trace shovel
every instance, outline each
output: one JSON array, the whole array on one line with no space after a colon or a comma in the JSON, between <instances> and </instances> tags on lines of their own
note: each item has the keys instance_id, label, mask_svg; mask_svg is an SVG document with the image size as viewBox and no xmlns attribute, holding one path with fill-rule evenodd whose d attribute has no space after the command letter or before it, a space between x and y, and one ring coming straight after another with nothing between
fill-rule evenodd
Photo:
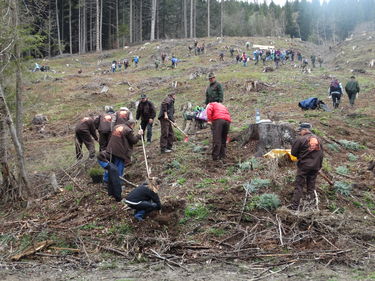
<instances>
[{"instance_id":1,"label":"shovel","mask_svg":"<svg viewBox=\"0 0 375 281\"><path fill-rule=\"evenodd\" d=\"M320 171L318 172L321 177L326 180L329 185L332 186L335 184L324 174Z\"/></svg>"},{"instance_id":2,"label":"shovel","mask_svg":"<svg viewBox=\"0 0 375 281\"><path fill-rule=\"evenodd\" d=\"M187 134L181 129L176 125L177 124L173 122L169 119L166 119L176 128L185 136L184 141L186 144L189 140L189 138Z\"/></svg>"},{"instance_id":3,"label":"shovel","mask_svg":"<svg viewBox=\"0 0 375 281\"><path fill-rule=\"evenodd\" d=\"M143 151L145 162L146 169L147 173L147 177L148 179L152 178L150 176L150 171L148 165L147 158L146 149L145 151L144 137L142 134L141 137ZM142 129L141 126L140 124L140 129Z\"/></svg>"}]
</instances>

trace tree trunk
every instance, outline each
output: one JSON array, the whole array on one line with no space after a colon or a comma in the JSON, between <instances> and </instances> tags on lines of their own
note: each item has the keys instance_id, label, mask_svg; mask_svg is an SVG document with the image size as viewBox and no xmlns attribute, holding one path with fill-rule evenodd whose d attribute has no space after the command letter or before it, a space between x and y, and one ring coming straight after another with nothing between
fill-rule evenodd
<instances>
[{"instance_id":1,"label":"tree trunk","mask_svg":"<svg viewBox=\"0 0 375 281\"><path fill-rule=\"evenodd\" d=\"M81 23L81 0L78 0L78 46L79 54L83 53L82 52L82 36L81 32L82 34Z\"/></svg>"},{"instance_id":2,"label":"tree trunk","mask_svg":"<svg viewBox=\"0 0 375 281\"><path fill-rule=\"evenodd\" d=\"M51 44L52 46L51 37L51 28L52 30L51 25L51 10L49 7L48 12L48 56L51 57L52 53L52 49Z\"/></svg>"},{"instance_id":3,"label":"tree trunk","mask_svg":"<svg viewBox=\"0 0 375 281\"><path fill-rule=\"evenodd\" d=\"M133 0L130 0L129 15L129 37L130 37L129 39L130 43L133 43Z\"/></svg>"},{"instance_id":4,"label":"tree trunk","mask_svg":"<svg viewBox=\"0 0 375 281\"><path fill-rule=\"evenodd\" d=\"M72 48L73 47L72 44L72 6L71 4L72 0L69 0L69 44L70 54L72 54L73 53Z\"/></svg>"},{"instance_id":5,"label":"tree trunk","mask_svg":"<svg viewBox=\"0 0 375 281\"><path fill-rule=\"evenodd\" d=\"M96 0L96 51L99 52L101 51L100 46L100 38L101 34L100 29L100 1L98 0Z\"/></svg>"},{"instance_id":6,"label":"tree trunk","mask_svg":"<svg viewBox=\"0 0 375 281\"><path fill-rule=\"evenodd\" d=\"M210 37L210 0L207 0L207 36Z\"/></svg>"},{"instance_id":7,"label":"tree trunk","mask_svg":"<svg viewBox=\"0 0 375 281\"><path fill-rule=\"evenodd\" d=\"M156 12L156 0L152 0L151 17L151 30L150 39L151 41L155 40L155 28Z\"/></svg>"},{"instance_id":8,"label":"tree trunk","mask_svg":"<svg viewBox=\"0 0 375 281\"><path fill-rule=\"evenodd\" d=\"M88 22L89 30L88 32L89 36L89 51L92 51L93 49L93 28L92 24L93 20L92 22L93 17L92 12L92 5L93 7L92 1L89 1L89 24Z\"/></svg>"},{"instance_id":9,"label":"tree trunk","mask_svg":"<svg viewBox=\"0 0 375 281\"><path fill-rule=\"evenodd\" d=\"M57 32L58 46L59 54L62 55L62 48L61 43L60 30L59 15L58 6L58 2L59 1L55 0L56 10L56 18Z\"/></svg>"},{"instance_id":10,"label":"tree trunk","mask_svg":"<svg viewBox=\"0 0 375 281\"><path fill-rule=\"evenodd\" d=\"M87 13L86 4L86 0L83 0L83 20L82 25L83 23L82 40L82 53L86 53L87 51L87 18L86 11Z\"/></svg>"},{"instance_id":11,"label":"tree trunk","mask_svg":"<svg viewBox=\"0 0 375 281\"><path fill-rule=\"evenodd\" d=\"M156 0L156 27L155 26L156 32L156 39L159 40L160 36L160 26L159 21L160 17L159 19L160 13L160 0Z\"/></svg>"},{"instance_id":12,"label":"tree trunk","mask_svg":"<svg viewBox=\"0 0 375 281\"><path fill-rule=\"evenodd\" d=\"M100 51L104 50L103 49L103 42L102 42L103 40L102 35L103 19L103 0L100 0L100 30L99 34L100 44Z\"/></svg>"},{"instance_id":13,"label":"tree trunk","mask_svg":"<svg viewBox=\"0 0 375 281\"><path fill-rule=\"evenodd\" d=\"M223 33L224 21L223 23L224 19L224 0L221 0L221 8L220 23L220 37L223 37Z\"/></svg>"},{"instance_id":14,"label":"tree trunk","mask_svg":"<svg viewBox=\"0 0 375 281\"><path fill-rule=\"evenodd\" d=\"M183 4L184 6L183 5L184 17L184 38L187 38L188 37L187 24L187 4L186 0L184 0Z\"/></svg>"},{"instance_id":15,"label":"tree trunk","mask_svg":"<svg viewBox=\"0 0 375 281\"><path fill-rule=\"evenodd\" d=\"M196 38L196 0L192 0L194 1L194 8L193 6L194 10L193 12L194 16L194 18L193 27L194 25L193 30L193 37Z\"/></svg>"},{"instance_id":16,"label":"tree trunk","mask_svg":"<svg viewBox=\"0 0 375 281\"><path fill-rule=\"evenodd\" d=\"M190 8L190 38L193 38L193 13L194 9L193 8L194 0L190 0L190 5L191 3Z\"/></svg>"},{"instance_id":17,"label":"tree trunk","mask_svg":"<svg viewBox=\"0 0 375 281\"><path fill-rule=\"evenodd\" d=\"M140 42L144 41L143 40L143 35L142 37L143 29L143 19L142 15L143 11L143 1L141 0L140 3L139 19L139 30Z\"/></svg>"},{"instance_id":18,"label":"tree trunk","mask_svg":"<svg viewBox=\"0 0 375 281\"><path fill-rule=\"evenodd\" d=\"M118 0L116 0L116 15L115 13L116 19L116 44L115 44L117 49L118 47L119 49L119 5Z\"/></svg>"},{"instance_id":19,"label":"tree trunk","mask_svg":"<svg viewBox=\"0 0 375 281\"><path fill-rule=\"evenodd\" d=\"M250 124L248 128L237 136L232 139L234 141L239 141L242 146L244 146L250 143L249 146L255 148L254 151L255 156L259 157L263 155L273 149L282 148L290 148L290 147L296 136L296 132L289 124L285 123L276 124L270 123L261 123L257 124Z\"/></svg>"},{"instance_id":20,"label":"tree trunk","mask_svg":"<svg viewBox=\"0 0 375 281\"><path fill-rule=\"evenodd\" d=\"M14 145L16 151L18 170L19 168L19 179L17 187L18 189L18 193L21 198L25 199L25 194L28 198L31 195L27 176L26 169L22 147L17 137L16 131L13 122L12 118L5 99L3 89L1 84L0 86L0 106L4 112L4 116L2 116L1 120L5 120L6 124L8 125L11 136L12 141Z\"/></svg>"}]
</instances>

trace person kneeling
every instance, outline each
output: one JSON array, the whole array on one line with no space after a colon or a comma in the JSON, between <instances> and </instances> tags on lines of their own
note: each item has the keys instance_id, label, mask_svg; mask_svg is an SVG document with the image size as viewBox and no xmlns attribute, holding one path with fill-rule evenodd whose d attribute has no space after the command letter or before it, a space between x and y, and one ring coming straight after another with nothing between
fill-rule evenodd
<instances>
[{"instance_id":1,"label":"person kneeling","mask_svg":"<svg viewBox=\"0 0 375 281\"><path fill-rule=\"evenodd\" d=\"M145 182L137 187L129 193L125 200L125 202L130 208L134 209L134 216L138 221L142 221L147 214L155 210L161 210L161 205L159 197L157 193L158 190L156 186L147 182Z\"/></svg>"}]
</instances>

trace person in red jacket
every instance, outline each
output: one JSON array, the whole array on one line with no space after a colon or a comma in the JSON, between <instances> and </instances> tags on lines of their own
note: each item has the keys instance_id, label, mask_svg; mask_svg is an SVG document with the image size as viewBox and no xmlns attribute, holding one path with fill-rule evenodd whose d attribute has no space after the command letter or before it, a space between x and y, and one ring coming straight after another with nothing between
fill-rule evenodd
<instances>
[{"instance_id":1,"label":"person in red jacket","mask_svg":"<svg viewBox=\"0 0 375 281\"><path fill-rule=\"evenodd\" d=\"M226 144L227 136L229 131L231 120L230 114L226 107L222 104L217 102L213 102L208 104L206 108L207 114L208 124L212 125L213 146L212 153L212 158L214 161L226 158Z\"/></svg>"}]
</instances>

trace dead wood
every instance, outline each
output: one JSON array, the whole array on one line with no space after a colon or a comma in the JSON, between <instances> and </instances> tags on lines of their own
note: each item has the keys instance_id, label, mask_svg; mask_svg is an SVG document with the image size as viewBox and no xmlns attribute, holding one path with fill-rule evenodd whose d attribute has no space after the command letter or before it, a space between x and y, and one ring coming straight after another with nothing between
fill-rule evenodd
<instances>
[{"instance_id":1,"label":"dead wood","mask_svg":"<svg viewBox=\"0 0 375 281\"><path fill-rule=\"evenodd\" d=\"M51 240L47 240L34 244L33 246L29 247L22 252L18 254L11 257L11 260L17 261L24 257L34 254L36 252L48 247L49 246L55 243Z\"/></svg>"}]
</instances>

